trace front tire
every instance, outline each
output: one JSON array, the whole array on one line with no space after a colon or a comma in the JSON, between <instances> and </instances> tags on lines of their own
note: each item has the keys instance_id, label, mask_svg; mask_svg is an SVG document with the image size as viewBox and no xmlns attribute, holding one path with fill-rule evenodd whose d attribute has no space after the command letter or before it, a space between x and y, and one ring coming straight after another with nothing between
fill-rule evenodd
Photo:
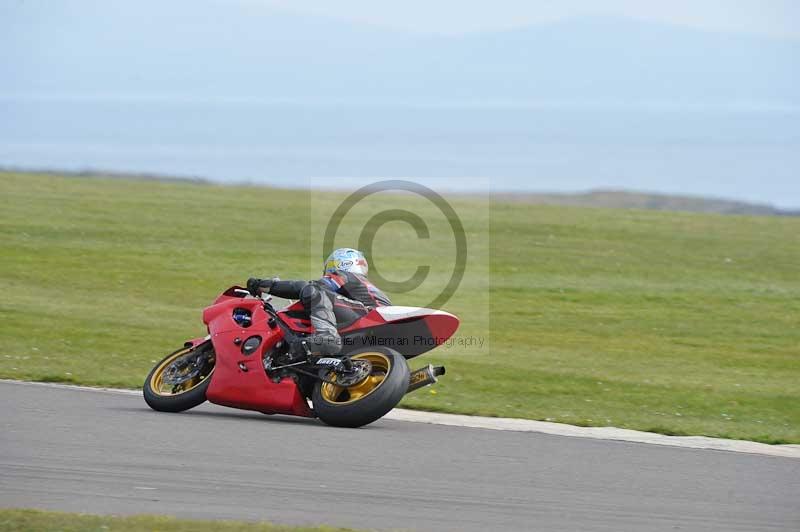
<instances>
[{"instance_id":1,"label":"front tire","mask_svg":"<svg viewBox=\"0 0 800 532\"><path fill-rule=\"evenodd\" d=\"M143 387L143 394L146 402L153 410L165 412L181 412L197 406L206 401L206 392L211 380L214 368L215 357L213 347L210 341L195 347L184 348L172 353L159 362L148 374ZM172 384L177 381L183 381L178 384Z\"/></svg>"},{"instance_id":2,"label":"front tire","mask_svg":"<svg viewBox=\"0 0 800 532\"><path fill-rule=\"evenodd\" d=\"M381 418L397 405L408 390L410 372L404 357L395 350L383 347L370 347L348 354L351 360L368 360L372 367L370 375L363 381L354 386L344 387L329 383L317 382L312 393L312 399L315 413L325 423L333 426L354 428L366 425ZM331 373L329 378L335 379L335 375Z\"/></svg>"}]
</instances>

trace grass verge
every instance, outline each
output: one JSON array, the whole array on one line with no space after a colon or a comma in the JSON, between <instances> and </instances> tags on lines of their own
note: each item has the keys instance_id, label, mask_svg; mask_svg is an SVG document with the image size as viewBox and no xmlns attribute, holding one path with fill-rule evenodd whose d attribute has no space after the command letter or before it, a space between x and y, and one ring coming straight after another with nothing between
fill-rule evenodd
<instances>
[{"instance_id":1,"label":"grass verge","mask_svg":"<svg viewBox=\"0 0 800 532\"><path fill-rule=\"evenodd\" d=\"M209 521L177 519L172 517L144 515L124 517L114 516L104 516L23 509L0 509L0 531L39 532L108 532L168 531L175 532L330 532L353 530L328 527L301 527L276 525L268 523L250 523L235 521Z\"/></svg>"},{"instance_id":2,"label":"grass verge","mask_svg":"<svg viewBox=\"0 0 800 532\"><path fill-rule=\"evenodd\" d=\"M755 440L770 443L800 443L800 218L752 217L542 206L496 202L487 206L478 199L461 196L450 201L464 221L471 242L468 274L446 308L463 318L459 338L484 338L485 344L445 346L420 360L445 363L449 372L434 389L417 392L403 400L406 407L447 412L536 419L594 426L608 425L673 434L690 434ZM313 242L321 224L311 216L312 206L336 205L345 196L259 188L11 173L0 173L0 255L0 377L109 386L138 387L152 364L186 338L204 334L199 312L225 287L255 274L311 279L320 273ZM386 277L401 278L418 264L450 261L446 240L450 235L446 220L432 223L430 241L421 241L406 224L383 225L375 241L373 260ZM338 242L354 244L369 212L355 213L353 220L342 225ZM392 294L396 304L423 304L438 288L424 286L413 294ZM387 202L427 215L425 203L397 194Z\"/></svg>"}]
</instances>

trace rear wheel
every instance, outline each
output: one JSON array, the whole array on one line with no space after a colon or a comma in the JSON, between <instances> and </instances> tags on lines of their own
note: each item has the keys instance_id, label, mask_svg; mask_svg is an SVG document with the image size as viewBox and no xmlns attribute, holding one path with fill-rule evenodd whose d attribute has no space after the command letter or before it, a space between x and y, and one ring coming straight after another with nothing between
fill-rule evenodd
<instances>
[{"instance_id":1,"label":"rear wheel","mask_svg":"<svg viewBox=\"0 0 800 532\"><path fill-rule=\"evenodd\" d=\"M312 398L315 412L322 421L330 425L344 427L359 427L373 422L382 417L398 404L408 389L409 381L409 369L404 357L396 351L388 348L379 347L364 349L353 353L348 356L357 367L366 368L366 375L356 383L348 386L318 381L314 388ZM336 382L337 376L331 371L326 379Z\"/></svg>"},{"instance_id":2,"label":"rear wheel","mask_svg":"<svg viewBox=\"0 0 800 532\"><path fill-rule=\"evenodd\" d=\"M149 406L155 410L167 412L180 412L197 406L206 401L206 393L214 368L215 354L210 341L197 346L179 350L167 356L154 367L146 378L143 388L144 399Z\"/></svg>"}]
</instances>

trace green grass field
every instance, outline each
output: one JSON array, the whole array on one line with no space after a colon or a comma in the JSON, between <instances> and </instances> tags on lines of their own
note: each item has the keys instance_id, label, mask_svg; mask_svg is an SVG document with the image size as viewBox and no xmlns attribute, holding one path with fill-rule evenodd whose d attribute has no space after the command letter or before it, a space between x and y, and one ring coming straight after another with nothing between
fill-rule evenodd
<instances>
[{"instance_id":1,"label":"green grass field","mask_svg":"<svg viewBox=\"0 0 800 532\"><path fill-rule=\"evenodd\" d=\"M445 362L449 372L433 390L423 390L404 399L405 407L451 412L537 419L596 426L610 425L673 434L695 434L800 444L800 218L748 217L562 207L492 202L460 197L450 201L464 221L470 243L467 273L459 290L445 308L464 319L458 336L488 339L484 346L444 348L418 362ZM137 388L154 362L188 337L205 334L199 313L222 289L255 274L308 278L319 275L319 247L326 214L345 196L261 188L0 173L0 291L0 377ZM422 242L404 223L389 223L378 232L372 262L386 278L403 279L419 264L452 262L452 237L445 220L432 221L430 238ZM434 271L428 281L413 294L397 294L396 304L425 304L450 273ZM344 222L337 243L354 245L366 217L378 208L367 206ZM387 202L430 216L431 206L422 200L397 194Z\"/></svg>"},{"instance_id":2,"label":"green grass field","mask_svg":"<svg viewBox=\"0 0 800 532\"><path fill-rule=\"evenodd\" d=\"M137 532L141 531L200 532L345 532L352 529L325 527L305 527L283 526L265 523L249 523L233 521L207 521L175 519L171 517L142 515L126 517L93 515L32 510L0 510L0 532L94 532Z\"/></svg>"}]
</instances>

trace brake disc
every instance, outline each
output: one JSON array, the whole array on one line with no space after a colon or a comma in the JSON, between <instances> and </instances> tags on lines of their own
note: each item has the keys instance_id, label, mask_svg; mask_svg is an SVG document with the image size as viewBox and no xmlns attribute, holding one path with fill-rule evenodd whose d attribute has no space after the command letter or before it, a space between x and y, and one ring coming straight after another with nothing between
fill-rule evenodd
<instances>
[{"instance_id":1,"label":"brake disc","mask_svg":"<svg viewBox=\"0 0 800 532\"><path fill-rule=\"evenodd\" d=\"M199 376L202 370L203 366L200 362L201 358L197 353L190 357L182 357L171 364L164 372L162 382L167 385L178 386Z\"/></svg>"},{"instance_id":2,"label":"brake disc","mask_svg":"<svg viewBox=\"0 0 800 532\"><path fill-rule=\"evenodd\" d=\"M358 359L351 361L352 365L352 370L345 372L341 371L336 373L336 384L345 387L350 387L361 383L367 379L371 374L372 370L372 366L371 362L367 360Z\"/></svg>"}]
</instances>

